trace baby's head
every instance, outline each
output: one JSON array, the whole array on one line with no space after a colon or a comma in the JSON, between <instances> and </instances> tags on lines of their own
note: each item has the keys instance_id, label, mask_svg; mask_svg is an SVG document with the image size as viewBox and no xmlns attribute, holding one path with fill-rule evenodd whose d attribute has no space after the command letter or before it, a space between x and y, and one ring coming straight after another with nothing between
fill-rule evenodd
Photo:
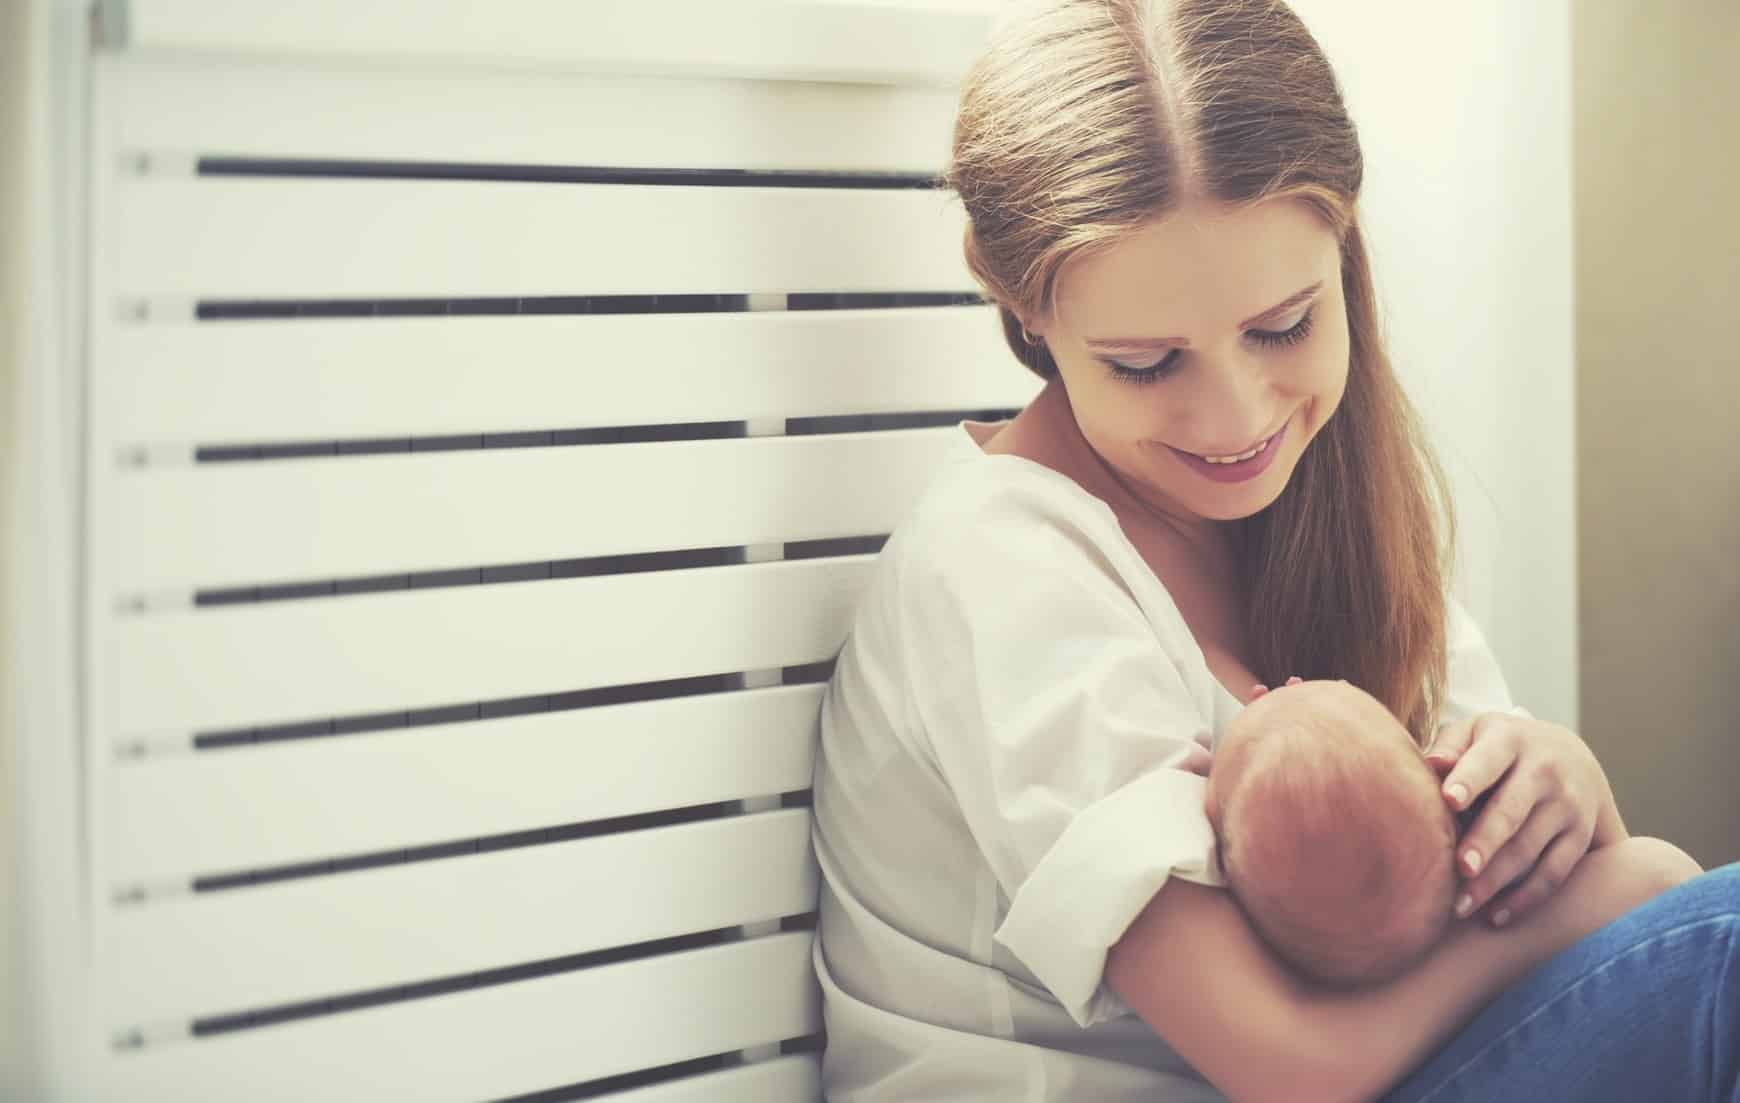
<instances>
[{"instance_id":1,"label":"baby's head","mask_svg":"<svg viewBox=\"0 0 1740 1103\"><path fill-rule=\"evenodd\" d=\"M1218 837L1221 862L1229 887L1261 936L1303 974L1326 985L1351 986L1377 983L1400 975L1436 943L1448 924L1457 883L1453 863L1457 824L1439 793L1439 781L1405 728L1376 699L1345 682L1319 681L1287 686L1257 698L1230 724L1217 745L1207 789L1207 813Z\"/></svg>"}]
</instances>

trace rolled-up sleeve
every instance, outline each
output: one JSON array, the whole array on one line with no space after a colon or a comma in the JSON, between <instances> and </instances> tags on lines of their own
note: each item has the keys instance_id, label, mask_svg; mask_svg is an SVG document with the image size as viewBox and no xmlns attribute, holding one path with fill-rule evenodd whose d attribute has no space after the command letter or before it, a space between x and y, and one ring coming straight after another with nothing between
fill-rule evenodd
<instances>
[{"instance_id":1,"label":"rolled-up sleeve","mask_svg":"<svg viewBox=\"0 0 1740 1103\"><path fill-rule=\"evenodd\" d=\"M957 540L902 568L901 617L916 726L1010 905L994 933L1083 1028L1127 1010L1101 982L1107 951L1172 875L1215 886L1223 884L1203 803L1205 779L1185 766L1213 744L1211 730L1181 677L1178 663L1134 596L1125 572L1147 568L1105 543L1104 519L1013 491L991 502Z\"/></svg>"}]
</instances>

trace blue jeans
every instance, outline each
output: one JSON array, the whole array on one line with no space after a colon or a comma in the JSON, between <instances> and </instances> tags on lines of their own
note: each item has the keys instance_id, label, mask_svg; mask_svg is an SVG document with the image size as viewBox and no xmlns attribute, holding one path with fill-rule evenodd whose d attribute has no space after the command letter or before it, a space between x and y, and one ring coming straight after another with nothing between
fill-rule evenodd
<instances>
[{"instance_id":1,"label":"blue jeans","mask_svg":"<svg viewBox=\"0 0 1740 1103\"><path fill-rule=\"evenodd\" d=\"M1383 1103L1619 1103L1740 1103L1740 862L1708 872L1652 900L1560 952L1492 1002L1447 1045L1386 1097Z\"/></svg>"}]
</instances>

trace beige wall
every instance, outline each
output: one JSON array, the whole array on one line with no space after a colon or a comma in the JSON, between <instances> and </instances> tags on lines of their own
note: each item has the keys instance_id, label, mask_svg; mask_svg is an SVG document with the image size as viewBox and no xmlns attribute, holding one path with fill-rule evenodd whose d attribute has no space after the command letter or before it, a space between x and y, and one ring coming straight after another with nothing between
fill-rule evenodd
<instances>
[{"instance_id":1,"label":"beige wall","mask_svg":"<svg viewBox=\"0 0 1740 1103\"><path fill-rule=\"evenodd\" d=\"M1740 860L1740 117L1740 4L1730 0L1586 0L1573 6L1574 131L1582 730L1609 773L1631 831L1668 837L1708 866Z\"/></svg>"},{"instance_id":2,"label":"beige wall","mask_svg":"<svg viewBox=\"0 0 1740 1103\"><path fill-rule=\"evenodd\" d=\"M18 768L18 716L10 663L14 647L12 597L15 567L11 560L18 491L15 485L18 466L14 412L18 399L19 361L23 354L22 315L24 252L17 242L17 228L25 217L26 44L31 40L26 24L27 5L0 0L0 1097L25 1082L26 1017L23 1012L23 977L20 968L22 909L18 886L22 884L18 850L18 802L14 797Z\"/></svg>"}]
</instances>

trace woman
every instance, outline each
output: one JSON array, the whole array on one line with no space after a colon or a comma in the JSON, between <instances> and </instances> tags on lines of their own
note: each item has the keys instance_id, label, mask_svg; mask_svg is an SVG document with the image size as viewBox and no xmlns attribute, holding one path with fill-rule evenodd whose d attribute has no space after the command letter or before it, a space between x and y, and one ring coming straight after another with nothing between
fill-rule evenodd
<instances>
[{"instance_id":1,"label":"woman","mask_svg":"<svg viewBox=\"0 0 1740 1103\"><path fill-rule=\"evenodd\" d=\"M1740 865L1706 874L1665 842L1629 838L1601 768L1577 735L1515 709L1480 633L1446 593L1449 525L1441 479L1383 352L1357 210L1362 156L1330 69L1305 27L1277 0L1063 0L1008 18L963 91L951 178L971 219L965 247L1018 359L1047 382L1039 397L1007 424L962 423L950 461L884 549L823 703L814 841L824 877L816 956L829 1037L823 1075L832 1100L1017 1100L1740 1100ZM1285 970L1224 891L1202 797L1215 736L1242 705L1230 690L1292 676L1348 680L1378 698L1432 754L1452 811L1485 800L1458 846L1462 921L1418 967L1391 983L1347 993L1317 990Z\"/></svg>"}]
</instances>

